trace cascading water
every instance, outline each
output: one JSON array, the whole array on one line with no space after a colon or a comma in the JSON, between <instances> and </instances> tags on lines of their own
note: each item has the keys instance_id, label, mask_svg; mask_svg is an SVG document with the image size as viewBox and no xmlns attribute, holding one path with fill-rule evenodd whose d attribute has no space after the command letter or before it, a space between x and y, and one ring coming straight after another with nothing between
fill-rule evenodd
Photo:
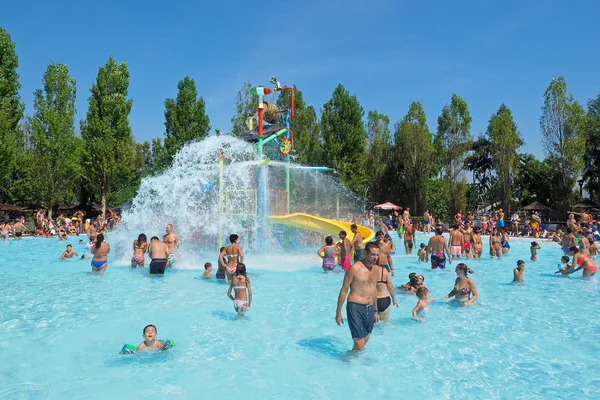
<instances>
[{"instance_id":1,"label":"cascading water","mask_svg":"<svg viewBox=\"0 0 600 400\"><path fill-rule=\"evenodd\" d=\"M143 232L150 238L155 235L162 239L166 225L170 223L185 246L212 252L216 252L219 234L223 235L225 244L230 233L238 233L244 240L244 248L251 251L257 240L258 212L257 171L263 159L259 158L254 145L231 136L213 136L201 141L188 144L175 156L172 166L161 175L144 178L131 206L123 211L122 222L116 237L126 244ZM290 213L302 212L334 219L347 220L349 215L355 215L363 209L362 201L338 183L336 178L329 172L302 169L296 164L291 163L290 191L289 195ZM287 212L286 172L287 162L272 162L262 167L264 184L264 216L273 215ZM276 236L285 228L265 225L263 243L265 248L282 247ZM222 181L220 175L219 156L223 154ZM305 234L289 228L293 235Z\"/></svg>"}]
</instances>

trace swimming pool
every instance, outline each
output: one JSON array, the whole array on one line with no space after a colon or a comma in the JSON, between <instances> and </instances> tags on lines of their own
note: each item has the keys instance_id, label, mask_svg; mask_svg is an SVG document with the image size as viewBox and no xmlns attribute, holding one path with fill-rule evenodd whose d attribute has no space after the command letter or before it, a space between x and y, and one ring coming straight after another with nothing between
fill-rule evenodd
<instances>
[{"instance_id":1,"label":"swimming pool","mask_svg":"<svg viewBox=\"0 0 600 400\"><path fill-rule=\"evenodd\" d=\"M529 240L512 240L511 255L501 260L468 261L480 294L476 306L466 308L432 302L425 323L412 322L411 311L416 303L416 296L397 293L400 309L393 309L391 326L377 325L364 353L347 358L344 353L353 346L347 325L338 328L333 318L343 273L323 274L313 249L307 250L306 257L246 257L254 294L253 309L246 317L237 318L226 295L227 286L215 280L203 280L199 269L174 269L161 278L147 276L148 270L131 270L126 264L111 262L104 276L89 275L89 260L58 260L66 243L53 239L27 238L21 241L0 242L2 257L0 287L0 321L3 337L0 346L0 399L46 399L50 398L117 399L145 398L306 399L360 398L384 395L407 399L480 398L600 398L599 294L597 280L583 281L578 276L562 277L553 274L561 254L558 245L542 241L537 263L529 262ZM423 274L431 297L442 299L452 287L455 276L454 267L433 271L402 251L394 256L396 272L395 286L405 282L409 271ZM118 353L124 343L140 344L143 326L151 323L157 325L159 338L171 338L178 346L168 352L122 356ZM525 284L512 284L512 271L520 257L526 261ZM198 255L193 265L217 259ZM70 238L75 250L82 254L85 248ZM418 243L427 241L424 235L419 234Z\"/></svg>"}]
</instances>

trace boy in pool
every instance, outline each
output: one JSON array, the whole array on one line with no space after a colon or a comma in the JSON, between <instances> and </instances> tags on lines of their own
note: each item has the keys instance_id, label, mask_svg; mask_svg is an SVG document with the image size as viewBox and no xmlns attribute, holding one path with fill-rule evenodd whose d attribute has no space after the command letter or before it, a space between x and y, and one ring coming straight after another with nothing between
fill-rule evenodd
<instances>
[{"instance_id":1,"label":"boy in pool","mask_svg":"<svg viewBox=\"0 0 600 400\"><path fill-rule=\"evenodd\" d=\"M421 322L424 320L426 315L428 311L428 304L435 299L428 299L428 289L423 286L416 289L416 295L419 299L415 307L412 312L413 319L416 321Z\"/></svg>"},{"instance_id":2,"label":"boy in pool","mask_svg":"<svg viewBox=\"0 0 600 400\"><path fill-rule=\"evenodd\" d=\"M514 269L514 276L513 281L516 282L523 282L525 266L525 262L522 260L518 260L517 263L517 268Z\"/></svg>"},{"instance_id":3,"label":"boy in pool","mask_svg":"<svg viewBox=\"0 0 600 400\"><path fill-rule=\"evenodd\" d=\"M208 262L204 264L205 272L203 273L203 277L206 278L211 278L212 264Z\"/></svg>"},{"instance_id":4,"label":"boy in pool","mask_svg":"<svg viewBox=\"0 0 600 400\"><path fill-rule=\"evenodd\" d=\"M424 243L420 243L420 248L417 253L419 262L428 262L427 254L426 250L426 246Z\"/></svg>"},{"instance_id":5,"label":"boy in pool","mask_svg":"<svg viewBox=\"0 0 600 400\"><path fill-rule=\"evenodd\" d=\"M137 351L152 350L157 350L161 348L164 344L156 339L157 331L156 327L151 324L144 327L143 331L143 335L144 341L137 347Z\"/></svg>"},{"instance_id":6,"label":"boy in pool","mask_svg":"<svg viewBox=\"0 0 600 400\"><path fill-rule=\"evenodd\" d=\"M571 272L567 272L567 270L569 267L570 258L567 256L562 256L561 258L562 268L559 267L557 271L554 273L558 273L567 274Z\"/></svg>"},{"instance_id":7,"label":"boy in pool","mask_svg":"<svg viewBox=\"0 0 600 400\"><path fill-rule=\"evenodd\" d=\"M536 241L533 241L531 244L530 250L531 254L531 261L537 261L537 250L542 248L540 246Z\"/></svg>"},{"instance_id":8,"label":"boy in pool","mask_svg":"<svg viewBox=\"0 0 600 400\"><path fill-rule=\"evenodd\" d=\"M63 253L61 257L64 260L72 258L74 256L78 256L78 254L72 249L72 245L70 244L69 243L66 247L66 249Z\"/></svg>"}]
</instances>

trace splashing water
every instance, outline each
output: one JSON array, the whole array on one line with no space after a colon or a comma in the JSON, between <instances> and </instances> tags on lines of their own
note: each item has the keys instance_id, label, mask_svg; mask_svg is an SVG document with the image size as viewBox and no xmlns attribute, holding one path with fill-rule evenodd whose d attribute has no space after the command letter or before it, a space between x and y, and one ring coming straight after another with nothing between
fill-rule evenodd
<instances>
[{"instance_id":1,"label":"splashing water","mask_svg":"<svg viewBox=\"0 0 600 400\"><path fill-rule=\"evenodd\" d=\"M215 251L219 233L226 238L233 232L249 239L245 246L252 249L258 226L258 165L264 160L257 154L255 145L230 136L213 136L201 141L188 144L175 156L172 166L161 175L144 178L130 207L123 211L122 223L116 236L118 240L128 243L143 231L149 238L155 235L161 238L167 224L173 224L181 242L192 245L197 249ZM335 219L348 220L349 215L355 215L363 209L363 201L338 183L336 178L329 172L301 169L292 162L289 199L291 212L302 212ZM288 163L273 161L263 167L264 216L287 213L286 170ZM267 225L265 220L264 242L267 248L280 246L276 236L283 227ZM219 157L222 153L224 161L221 192L219 183L220 179ZM294 235L302 236L304 232L293 230Z\"/></svg>"}]
</instances>

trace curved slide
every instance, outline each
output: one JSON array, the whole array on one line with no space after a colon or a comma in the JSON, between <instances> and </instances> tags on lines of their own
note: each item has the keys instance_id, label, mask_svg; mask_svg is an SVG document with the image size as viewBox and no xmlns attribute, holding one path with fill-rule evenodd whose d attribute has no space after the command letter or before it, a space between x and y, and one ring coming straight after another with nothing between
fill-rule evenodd
<instances>
[{"instance_id":1,"label":"curved slide","mask_svg":"<svg viewBox=\"0 0 600 400\"><path fill-rule=\"evenodd\" d=\"M273 224L280 224L323 233L333 236L336 242L340 231L344 230L348 233L348 237L351 241L352 233L350 228L352 224L350 223L337 220L328 219L302 213L294 213L289 215L279 216L272 216L268 217L268 221ZM374 231L362 225L357 225L359 231L364 238L363 242L365 244L373 239L375 235Z\"/></svg>"}]
</instances>

